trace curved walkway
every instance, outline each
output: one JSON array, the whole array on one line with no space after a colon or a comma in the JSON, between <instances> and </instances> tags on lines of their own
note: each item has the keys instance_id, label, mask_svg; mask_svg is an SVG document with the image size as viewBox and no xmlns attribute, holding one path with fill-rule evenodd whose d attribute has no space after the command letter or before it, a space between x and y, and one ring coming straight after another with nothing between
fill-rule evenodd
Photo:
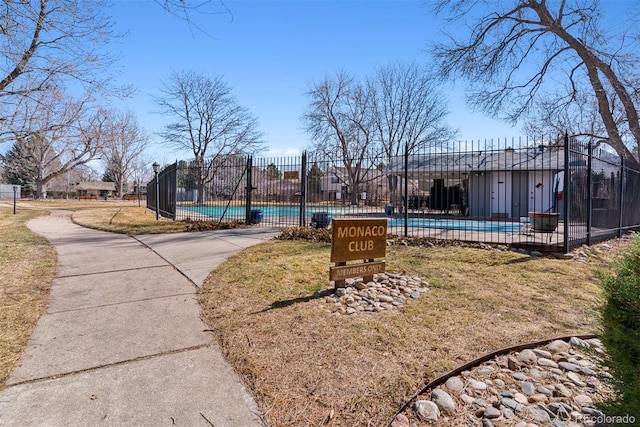
<instances>
[{"instance_id":1,"label":"curved walkway","mask_svg":"<svg viewBox=\"0 0 640 427\"><path fill-rule=\"evenodd\" d=\"M165 426L263 426L255 403L245 390L239 378L222 356L219 348L201 320L194 285L201 285L209 272L230 255L274 236L275 230L254 229L130 237L80 227L70 221L71 212L55 211L49 216L37 218L28 224L31 229L47 238L54 246L58 255L58 273L52 287L48 309L38 322L24 355L0 395L0 426L86 426L90 425Z\"/></svg>"}]
</instances>

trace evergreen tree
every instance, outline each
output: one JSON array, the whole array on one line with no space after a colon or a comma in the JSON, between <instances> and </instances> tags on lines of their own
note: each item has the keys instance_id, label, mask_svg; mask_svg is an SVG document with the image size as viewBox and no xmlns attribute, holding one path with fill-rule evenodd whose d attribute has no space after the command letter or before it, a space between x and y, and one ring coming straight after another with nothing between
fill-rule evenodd
<instances>
[{"instance_id":1,"label":"evergreen tree","mask_svg":"<svg viewBox=\"0 0 640 427\"><path fill-rule=\"evenodd\" d=\"M34 139L21 139L13 144L4 156L0 155L0 159L4 165L2 177L4 181L9 184L22 186L22 194L34 192L36 188L37 168L36 160L30 155L30 151L33 149Z\"/></svg>"},{"instance_id":2,"label":"evergreen tree","mask_svg":"<svg viewBox=\"0 0 640 427\"><path fill-rule=\"evenodd\" d=\"M109 167L107 167L104 172L102 179L103 182L114 182L113 172L111 168Z\"/></svg>"},{"instance_id":3,"label":"evergreen tree","mask_svg":"<svg viewBox=\"0 0 640 427\"><path fill-rule=\"evenodd\" d=\"M282 174L280 170L278 168L274 163L270 163L267 167L267 172L269 179L273 179L277 180L281 178Z\"/></svg>"},{"instance_id":4,"label":"evergreen tree","mask_svg":"<svg viewBox=\"0 0 640 427\"><path fill-rule=\"evenodd\" d=\"M321 194L321 180L323 173L316 162L314 162L308 174L308 191L312 194Z\"/></svg>"},{"instance_id":5,"label":"evergreen tree","mask_svg":"<svg viewBox=\"0 0 640 427\"><path fill-rule=\"evenodd\" d=\"M111 182L115 183L116 189L121 189L122 192L126 192L126 183L122 181L124 175L122 172L122 163L117 153L115 153L108 163L105 169L102 179L103 182Z\"/></svg>"},{"instance_id":6,"label":"evergreen tree","mask_svg":"<svg viewBox=\"0 0 640 427\"><path fill-rule=\"evenodd\" d=\"M184 160L178 161L178 170L180 171L178 177L178 186L186 191L194 191L197 187L197 177L199 176L199 172L196 168L193 161L188 163Z\"/></svg>"}]
</instances>

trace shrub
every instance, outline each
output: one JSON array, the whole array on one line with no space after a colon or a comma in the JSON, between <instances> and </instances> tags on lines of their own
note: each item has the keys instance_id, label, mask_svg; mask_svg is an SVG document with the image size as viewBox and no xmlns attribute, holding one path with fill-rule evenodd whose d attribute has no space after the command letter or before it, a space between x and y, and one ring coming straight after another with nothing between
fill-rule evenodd
<instances>
[{"instance_id":1,"label":"shrub","mask_svg":"<svg viewBox=\"0 0 640 427\"><path fill-rule=\"evenodd\" d=\"M606 363L615 379L613 384L618 396L617 401L607 402L599 407L608 415L617 416L631 415L635 416L636 420L640 420L640 237L636 237L631 243L627 252L615 261L615 269L613 274L600 276L603 287L604 303L601 309L602 332L601 337L609 356Z\"/></svg>"},{"instance_id":2,"label":"shrub","mask_svg":"<svg viewBox=\"0 0 640 427\"><path fill-rule=\"evenodd\" d=\"M222 222L212 221L192 220L188 218L183 221L185 224L185 231L191 232L192 231L201 231L220 230L224 230L240 228L246 228L245 224L236 220Z\"/></svg>"},{"instance_id":3,"label":"shrub","mask_svg":"<svg viewBox=\"0 0 640 427\"><path fill-rule=\"evenodd\" d=\"M283 229L281 234L276 238L280 240L305 240L330 243L331 241L331 231L327 229L322 228L300 227L289 227Z\"/></svg>"}]
</instances>

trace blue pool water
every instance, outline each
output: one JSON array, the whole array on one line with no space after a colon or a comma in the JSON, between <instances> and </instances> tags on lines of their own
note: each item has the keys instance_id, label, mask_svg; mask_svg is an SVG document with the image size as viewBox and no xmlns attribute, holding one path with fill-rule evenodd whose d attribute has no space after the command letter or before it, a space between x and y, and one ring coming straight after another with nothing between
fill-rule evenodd
<instances>
[{"instance_id":1,"label":"blue pool water","mask_svg":"<svg viewBox=\"0 0 640 427\"><path fill-rule=\"evenodd\" d=\"M479 221L469 220L439 219L419 218L409 218L407 224L408 228L425 228L449 230L456 230L482 232L490 232L513 233L518 232L521 228L521 224L509 222ZM389 227L404 227L404 219L393 219L389 221Z\"/></svg>"},{"instance_id":2,"label":"blue pool water","mask_svg":"<svg viewBox=\"0 0 640 427\"><path fill-rule=\"evenodd\" d=\"M500 221L482 221L447 219L417 218L408 218L407 227L417 229L422 228L448 230L454 230L480 232L489 232L512 233L518 232L521 228L521 224L517 223ZM292 217L297 218L299 214L299 206L257 206L253 208L262 210L265 220L269 217ZM222 206L194 207L183 206L181 209L217 218L221 216L226 208ZM306 210L307 217L311 217L314 212L329 212L333 218L339 217L356 211L348 208L333 207L328 209L324 207L313 207ZM230 206L225 213L226 217L243 219L247 209L242 206ZM401 217L388 220L389 227L397 228L404 227L404 221Z\"/></svg>"},{"instance_id":3,"label":"blue pool water","mask_svg":"<svg viewBox=\"0 0 640 427\"><path fill-rule=\"evenodd\" d=\"M217 218L224 213L226 217L235 218L244 218L246 211L245 206L230 206L225 210L225 206L212 206L198 207L182 206L180 209ZM264 217L273 216L297 217L301 209L297 206L263 206L257 205L252 208L262 210ZM309 208L306 210L307 216L311 216L315 212L322 212L329 211L333 215L339 215L345 212L339 209L330 209L318 207L316 208Z\"/></svg>"}]
</instances>

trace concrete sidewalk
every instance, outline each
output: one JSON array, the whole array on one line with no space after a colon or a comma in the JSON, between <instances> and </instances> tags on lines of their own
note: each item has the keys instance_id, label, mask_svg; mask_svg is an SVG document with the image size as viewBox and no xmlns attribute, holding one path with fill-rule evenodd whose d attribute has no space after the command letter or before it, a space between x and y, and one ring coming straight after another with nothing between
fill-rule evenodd
<instances>
[{"instance_id":1,"label":"concrete sidewalk","mask_svg":"<svg viewBox=\"0 0 640 427\"><path fill-rule=\"evenodd\" d=\"M279 230L274 228L250 228L190 233L146 235L135 236L136 239L146 245L190 279L196 286L200 287L210 272L222 262L243 249L279 235Z\"/></svg>"},{"instance_id":2,"label":"concrete sidewalk","mask_svg":"<svg viewBox=\"0 0 640 427\"><path fill-rule=\"evenodd\" d=\"M49 307L36 326L24 355L0 396L0 426L91 426L95 425L160 426L263 426L255 403L245 390L239 378L222 356L220 350L200 318L200 310L196 300L194 283L200 286L209 272L227 257L247 247L273 237L277 231L253 229L212 232L130 237L87 229L70 223L70 212L55 211L48 217L41 217L29 223L29 227L49 240L58 253L58 273L51 290Z\"/></svg>"}]
</instances>

